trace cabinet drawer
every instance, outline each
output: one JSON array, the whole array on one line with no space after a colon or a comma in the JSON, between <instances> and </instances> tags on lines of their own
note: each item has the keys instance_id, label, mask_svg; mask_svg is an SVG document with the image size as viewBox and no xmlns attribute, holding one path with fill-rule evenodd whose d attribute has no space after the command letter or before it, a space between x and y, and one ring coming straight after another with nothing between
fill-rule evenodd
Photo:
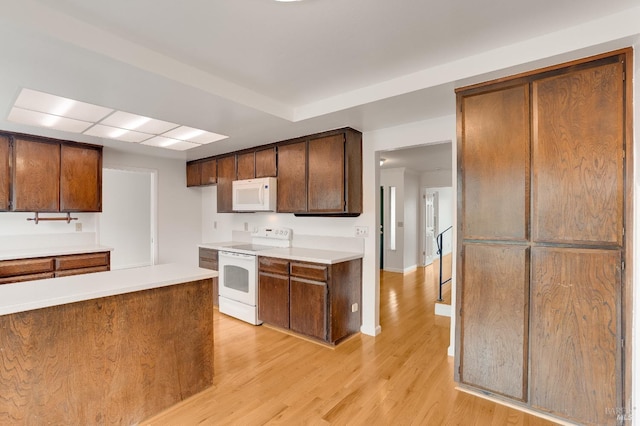
<instances>
[{"instance_id":1,"label":"cabinet drawer","mask_svg":"<svg viewBox=\"0 0 640 426\"><path fill-rule=\"evenodd\" d=\"M218 270L218 250L212 249L203 248L199 248L199 266L203 268L214 270Z\"/></svg>"},{"instance_id":2,"label":"cabinet drawer","mask_svg":"<svg viewBox=\"0 0 640 426\"><path fill-rule=\"evenodd\" d=\"M101 253L95 253L80 255L74 255L64 256L56 258L56 270L66 270L95 267L100 266L109 266L109 252L103 252Z\"/></svg>"},{"instance_id":3,"label":"cabinet drawer","mask_svg":"<svg viewBox=\"0 0 640 426\"><path fill-rule=\"evenodd\" d=\"M6 284L34 280L51 278L55 277L53 272L47 272L45 273L31 274L25 275L13 276L2 278L0 278L0 284Z\"/></svg>"},{"instance_id":4,"label":"cabinet drawer","mask_svg":"<svg viewBox=\"0 0 640 426\"><path fill-rule=\"evenodd\" d=\"M218 271L218 264L217 260L215 261L200 257L199 262L199 267L202 268Z\"/></svg>"},{"instance_id":5,"label":"cabinet drawer","mask_svg":"<svg viewBox=\"0 0 640 426\"><path fill-rule=\"evenodd\" d=\"M75 275L86 274L96 272L102 272L110 270L108 266L95 266L97 267L82 268L76 269L72 269L56 271L55 277L62 277Z\"/></svg>"},{"instance_id":6,"label":"cabinet drawer","mask_svg":"<svg viewBox=\"0 0 640 426\"><path fill-rule=\"evenodd\" d=\"M291 265L291 276L306 278L311 280L320 281L328 281L328 266L323 264L304 263L292 262Z\"/></svg>"},{"instance_id":7,"label":"cabinet drawer","mask_svg":"<svg viewBox=\"0 0 640 426\"><path fill-rule=\"evenodd\" d=\"M53 258L38 258L34 259L27 259L4 261L0 262L0 277L5 277L19 275L26 275L53 271L54 267L54 262Z\"/></svg>"},{"instance_id":8,"label":"cabinet drawer","mask_svg":"<svg viewBox=\"0 0 640 426\"><path fill-rule=\"evenodd\" d=\"M289 266L290 262L288 260L276 258L266 257L259 257L259 270L265 272L269 272L278 274L289 275Z\"/></svg>"}]
</instances>

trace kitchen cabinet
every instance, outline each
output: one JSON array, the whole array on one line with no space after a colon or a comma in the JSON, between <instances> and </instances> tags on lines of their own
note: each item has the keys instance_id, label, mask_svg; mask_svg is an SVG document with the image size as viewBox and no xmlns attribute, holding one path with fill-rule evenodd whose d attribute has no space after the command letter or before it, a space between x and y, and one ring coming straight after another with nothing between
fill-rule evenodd
<instances>
[{"instance_id":1,"label":"kitchen cabinet","mask_svg":"<svg viewBox=\"0 0 640 426\"><path fill-rule=\"evenodd\" d=\"M194 161L187 163L186 174L187 172L187 187L211 185L217 183L217 164L215 159L207 159L203 161Z\"/></svg>"},{"instance_id":2,"label":"kitchen cabinet","mask_svg":"<svg viewBox=\"0 0 640 426\"><path fill-rule=\"evenodd\" d=\"M19 135L15 135L13 139L12 156L12 211L55 212L99 212L103 209L101 203L102 173L102 147L98 146Z\"/></svg>"},{"instance_id":3,"label":"kitchen cabinet","mask_svg":"<svg viewBox=\"0 0 640 426\"><path fill-rule=\"evenodd\" d=\"M268 148L263 149L259 149L255 151L255 178L268 177L277 177L277 153L276 148L277 147L273 146Z\"/></svg>"},{"instance_id":4,"label":"kitchen cabinet","mask_svg":"<svg viewBox=\"0 0 640 426\"><path fill-rule=\"evenodd\" d=\"M110 251L92 253L20 259L0 261L0 284L5 284L30 280L50 278L106 271L110 270Z\"/></svg>"},{"instance_id":5,"label":"kitchen cabinet","mask_svg":"<svg viewBox=\"0 0 640 426\"><path fill-rule=\"evenodd\" d=\"M23 137L16 137L13 141L13 192L12 211L57 212L61 209L59 203L60 187L60 146L57 142L40 140Z\"/></svg>"},{"instance_id":6,"label":"kitchen cabinet","mask_svg":"<svg viewBox=\"0 0 640 426\"><path fill-rule=\"evenodd\" d=\"M238 153L236 157L237 163L237 180L251 179L255 178L255 152Z\"/></svg>"},{"instance_id":7,"label":"kitchen cabinet","mask_svg":"<svg viewBox=\"0 0 640 426\"><path fill-rule=\"evenodd\" d=\"M9 210L10 198L10 155L9 136L7 135L0 134L0 211L5 211Z\"/></svg>"},{"instance_id":8,"label":"kitchen cabinet","mask_svg":"<svg viewBox=\"0 0 640 426\"><path fill-rule=\"evenodd\" d=\"M227 213L232 212L232 181L236 180L236 159L235 155L224 156L217 159L217 213Z\"/></svg>"},{"instance_id":9,"label":"kitchen cabinet","mask_svg":"<svg viewBox=\"0 0 640 426\"><path fill-rule=\"evenodd\" d=\"M301 213L307 211L307 186L306 182L307 162L307 141L303 141L294 143L278 145L278 178L277 201L277 211L287 213Z\"/></svg>"},{"instance_id":10,"label":"kitchen cabinet","mask_svg":"<svg viewBox=\"0 0 640 426\"><path fill-rule=\"evenodd\" d=\"M268 257L259 257L259 270L258 315L262 321L329 343L334 344L359 331L361 320L360 310L362 262L358 259L329 265L309 262L304 262Z\"/></svg>"},{"instance_id":11,"label":"kitchen cabinet","mask_svg":"<svg viewBox=\"0 0 640 426\"><path fill-rule=\"evenodd\" d=\"M258 318L264 322L286 329L290 328L289 315L290 308L289 299L289 260L266 257L259 257L258 295Z\"/></svg>"},{"instance_id":12,"label":"kitchen cabinet","mask_svg":"<svg viewBox=\"0 0 640 426\"><path fill-rule=\"evenodd\" d=\"M577 424L616 424L610 406L629 413L624 397L628 392L627 348L621 343L629 338L630 305L625 263L632 262L627 252L630 242L625 224L630 224L624 206L630 203L627 186L632 161L625 153L625 134L630 86L627 51L616 52L493 83L461 89L457 92L458 114L458 173L459 203L457 320L456 335L456 379L462 387Z\"/></svg>"},{"instance_id":13,"label":"kitchen cabinet","mask_svg":"<svg viewBox=\"0 0 640 426\"><path fill-rule=\"evenodd\" d=\"M199 247L199 267L212 270L218 271L218 250ZM213 302L214 306L219 306L218 281L218 277L212 278L213 282Z\"/></svg>"},{"instance_id":14,"label":"kitchen cabinet","mask_svg":"<svg viewBox=\"0 0 640 426\"><path fill-rule=\"evenodd\" d=\"M60 147L61 172L60 179L60 212L102 212L102 193L102 148L80 145L74 145L62 143Z\"/></svg>"}]
</instances>

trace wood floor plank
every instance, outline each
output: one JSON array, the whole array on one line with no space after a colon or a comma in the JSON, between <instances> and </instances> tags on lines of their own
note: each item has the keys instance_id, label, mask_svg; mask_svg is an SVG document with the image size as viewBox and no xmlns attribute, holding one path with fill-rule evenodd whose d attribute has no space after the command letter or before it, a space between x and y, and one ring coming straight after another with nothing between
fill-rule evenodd
<instances>
[{"instance_id":1,"label":"wood floor plank","mask_svg":"<svg viewBox=\"0 0 640 426\"><path fill-rule=\"evenodd\" d=\"M214 311L214 386L146 421L142 425L314 425L484 425L546 426L554 423L457 390L453 378L453 359L447 356L449 341L449 318L434 315L434 306L437 296L436 278L431 266L406 274L381 272L381 306L380 313L382 332L378 337L358 335L332 349L267 327L255 327ZM450 300L450 284L444 287L445 300Z\"/></svg>"}]
</instances>

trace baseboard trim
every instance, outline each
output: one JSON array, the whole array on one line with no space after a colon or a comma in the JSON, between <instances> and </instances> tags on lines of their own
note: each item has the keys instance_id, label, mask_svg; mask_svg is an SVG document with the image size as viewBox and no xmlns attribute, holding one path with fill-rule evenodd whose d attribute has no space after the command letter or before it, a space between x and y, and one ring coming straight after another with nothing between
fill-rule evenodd
<instances>
[{"instance_id":1,"label":"baseboard trim","mask_svg":"<svg viewBox=\"0 0 640 426\"><path fill-rule=\"evenodd\" d=\"M435 306L435 315L449 317L450 319L451 315L451 305L447 304L440 303L436 303Z\"/></svg>"}]
</instances>

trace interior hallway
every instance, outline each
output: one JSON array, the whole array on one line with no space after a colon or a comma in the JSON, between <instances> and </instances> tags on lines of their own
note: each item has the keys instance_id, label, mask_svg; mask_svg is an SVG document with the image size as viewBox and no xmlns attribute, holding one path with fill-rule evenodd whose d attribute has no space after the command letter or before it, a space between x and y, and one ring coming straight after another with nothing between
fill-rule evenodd
<instances>
[{"instance_id":1,"label":"interior hallway","mask_svg":"<svg viewBox=\"0 0 640 426\"><path fill-rule=\"evenodd\" d=\"M260 425L264 424L411 425L549 425L553 423L455 390L453 378L453 359L447 356L449 341L449 318L434 315L434 304L437 297L436 280L433 265L408 274L381 272L381 319L382 333L377 337L357 335L333 349L263 326L255 327L215 312L214 386L141 424L150 425ZM448 297L450 284L444 293Z\"/></svg>"}]
</instances>

